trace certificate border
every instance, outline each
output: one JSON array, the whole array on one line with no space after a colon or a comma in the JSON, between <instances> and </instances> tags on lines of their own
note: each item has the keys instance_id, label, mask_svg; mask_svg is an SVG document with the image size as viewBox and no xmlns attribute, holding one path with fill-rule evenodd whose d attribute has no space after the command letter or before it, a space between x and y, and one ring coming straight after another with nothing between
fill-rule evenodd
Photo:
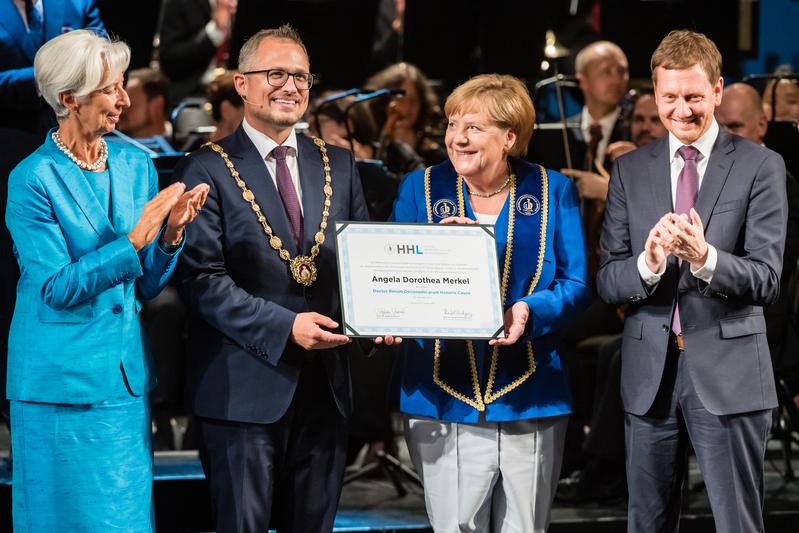
<instances>
[{"instance_id":1,"label":"certificate border","mask_svg":"<svg viewBox=\"0 0 799 533\"><path fill-rule=\"evenodd\" d=\"M491 243L489 254L494 256L496 260L492 267L496 284L491 288L492 295L498 303L499 314L498 319L498 327L491 336L484 333L475 333L474 328L450 328L446 330L431 331L430 335L407 334L407 333L418 332L420 328L405 328L410 331L402 331L403 327L396 331L386 331L385 334L423 339L462 339L485 340L500 338L504 330L504 310L500 292L501 281L498 263L499 259L496 250L494 224L470 224L469 227L480 227L492 238L485 241ZM428 226L443 230L442 225L433 223L391 222L341 221L335 223L336 257L343 334L358 338L372 338L377 335L367 335L359 333L347 320L347 311L353 303L345 298L343 272L348 259L345 252L340 250L340 236L349 226ZM486 328L480 328L479 332L485 332ZM351 293L346 295L351 299ZM433 330L436 328L427 328Z\"/></svg>"}]
</instances>

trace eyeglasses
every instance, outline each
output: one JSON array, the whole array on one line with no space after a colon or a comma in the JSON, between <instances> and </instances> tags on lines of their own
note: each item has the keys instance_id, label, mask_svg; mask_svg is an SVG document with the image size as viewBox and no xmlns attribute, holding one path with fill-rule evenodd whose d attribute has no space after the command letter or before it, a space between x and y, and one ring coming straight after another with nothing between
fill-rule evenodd
<instances>
[{"instance_id":1,"label":"eyeglasses","mask_svg":"<svg viewBox=\"0 0 799 533\"><path fill-rule=\"evenodd\" d=\"M289 76L294 78L295 87L300 90L307 90L311 88L315 79L314 75L310 73L300 72L291 73L281 69L268 69L264 70L258 70L243 72L242 75L261 74L265 74L268 84L275 87L282 87L287 83Z\"/></svg>"}]
</instances>

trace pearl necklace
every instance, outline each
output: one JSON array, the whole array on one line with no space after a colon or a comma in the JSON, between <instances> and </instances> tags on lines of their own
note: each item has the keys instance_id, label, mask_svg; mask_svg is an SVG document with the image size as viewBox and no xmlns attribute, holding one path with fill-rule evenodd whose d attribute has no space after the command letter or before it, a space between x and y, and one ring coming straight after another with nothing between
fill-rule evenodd
<instances>
[{"instance_id":1,"label":"pearl necklace","mask_svg":"<svg viewBox=\"0 0 799 533\"><path fill-rule=\"evenodd\" d=\"M59 149L71 160L79 166L82 170L93 171L99 171L106 163L108 155L107 143L104 139L100 138L100 142L101 144L99 158L93 163L87 163L81 160L73 153L69 149L63 142L61 138L58 129L52 133L51 138Z\"/></svg>"}]
</instances>

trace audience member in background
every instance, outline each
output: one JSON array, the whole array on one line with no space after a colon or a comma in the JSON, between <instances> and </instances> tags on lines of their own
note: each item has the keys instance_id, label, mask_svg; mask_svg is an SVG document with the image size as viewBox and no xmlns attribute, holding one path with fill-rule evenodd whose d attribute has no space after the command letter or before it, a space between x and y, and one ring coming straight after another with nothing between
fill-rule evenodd
<instances>
[{"instance_id":1,"label":"audience member in background","mask_svg":"<svg viewBox=\"0 0 799 533\"><path fill-rule=\"evenodd\" d=\"M35 54L44 43L68 30L86 28L107 35L95 0L73 0L67 10L60 3L20 0L0 0L0 87L0 127L26 131L37 135L36 144L40 144L49 128L55 125L56 121L51 109L38 94L34 80L33 63Z\"/></svg>"},{"instance_id":2,"label":"audience member in background","mask_svg":"<svg viewBox=\"0 0 799 533\"><path fill-rule=\"evenodd\" d=\"M172 94L176 105L187 96L202 96L205 92L205 88L219 73L218 69L227 69L230 36L237 6L237 0L164 0L163 13L160 31L159 55L161 67L172 84Z\"/></svg>"},{"instance_id":3,"label":"audience member in background","mask_svg":"<svg viewBox=\"0 0 799 533\"><path fill-rule=\"evenodd\" d=\"M215 142L232 134L240 126L244 116L244 104L240 96L235 89L233 72L225 72L214 79L207 87L206 96L210 109L215 129L209 140Z\"/></svg>"},{"instance_id":4,"label":"audience member in background","mask_svg":"<svg viewBox=\"0 0 799 533\"><path fill-rule=\"evenodd\" d=\"M782 79L780 80L771 80L766 86L762 95L765 110L768 120L772 120L772 109L774 105L773 100L775 83L776 85L776 107L774 110L774 120L799 121L799 82L794 79Z\"/></svg>"},{"instance_id":5,"label":"audience member in background","mask_svg":"<svg viewBox=\"0 0 799 533\"><path fill-rule=\"evenodd\" d=\"M627 90L629 78L628 63L626 56L619 46L609 41L596 41L579 51L575 60L576 75L584 98L584 106L579 116L571 117L568 122L579 123L579 128L571 128L570 132L576 139L572 162L575 168L608 176L613 162L607 153L610 143L630 139L629 110L621 105ZM604 198L588 198L581 196L583 203L583 219L586 231L589 271L589 279L593 287L598 264L599 237L604 210Z\"/></svg>"},{"instance_id":6,"label":"audience member in background","mask_svg":"<svg viewBox=\"0 0 799 533\"><path fill-rule=\"evenodd\" d=\"M41 144L48 130L57 124L52 110L38 94L34 78L33 63L35 54L44 43L64 32L74 29L88 28L106 36L95 0L73 0L70 4L71 9L64 9L61 3L19 0L0 0L0 92L0 152L0 220L4 220L7 192L7 177L14 167ZM6 374L7 336L16 295L16 285L19 275L17 264L11 252L11 240L5 225L0 222L0 421L7 421L8 405L5 392Z\"/></svg>"},{"instance_id":7,"label":"audience member in background","mask_svg":"<svg viewBox=\"0 0 799 533\"><path fill-rule=\"evenodd\" d=\"M619 46L609 41L598 41L587 46L578 53L575 60L576 76L584 98L584 104L581 115L569 118L569 122L581 124L579 130L572 131L578 141L577 149L573 155L573 163L576 168L597 171L599 166L609 171L612 162L607 158L609 145L614 142L630 139L628 112L621 104L627 90L629 78L628 63L626 56Z\"/></svg>"},{"instance_id":8,"label":"audience member in background","mask_svg":"<svg viewBox=\"0 0 799 533\"><path fill-rule=\"evenodd\" d=\"M622 105L629 81L627 57L614 42L598 41L585 46L576 56L575 69L584 101L583 111L567 120L571 124L577 124L568 129L572 151L573 168L603 176L605 180L589 179L590 175L577 180L582 204L582 219L586 234L586 239L589 280L594 296L591 306L574 324L566 334L563 353L574 392L574 412L570 418L564 460L564 472L571 472L581 467L584 460L582 445L585 436L584 428L590 424L593 410L597 354L596 350L604 341L601 336L621 333L622 324L615 307L605 304L595 294L595 280L599 259L599 242L605 205L605 189L602 182L606 180L613 163L607 149L612 143L630 139L629 108Z\"/></svg>"},{"instance_id":9,"label":"audience member in background","mask_svg":"<svg viewBox=\"0 0 799 533\"><path fill-rule=\"evenodd\" d=\"M621 156L656 139L663 137L668 133L659 118L652 89L641 91L635 99L631 119L630 130L632 141L623 140L614 142L608 145L607 156L611 163ZM590 171L573 169L561 169L562 173L573 178L581 198L604 201L607 195L609 176Z\"/></svg>"},{"instance_id":10,"label":"audience member in background","mask_svg":"<svg viewBox=\"0 0 799 533\"><path fill-rule=\"evenodd\" d=\"M112 131L129 100L122 84L131 52L125 43L109 41L87 30L76 30L52 39L39 50L34 61L38 89L58 117L58 127L51 130L43 145L16 167L10 177L6 218L22 274L9 339L9 397L11 401L12 440L15 451L12 491L14 531L152 531L152 456L147 395L154 385L153 366L139 316L142 300L157 296L173 272L186 225L192 221L203 204L209 186L203 184L188 192L178 183L158 193L157 171L145 152L115 143L106 143L102 136Z\"/></svg>"},{"instance_id":11,"label":"audience member in background","mask_svg":"<svg viewBox=\"0 0 799 533\"><path fill-rule=\"evenodd\" d=\"M403 344L400 408L407 415L405 435L413 463L424 483L426 508L434 532L544 532L549 525L551 505L559 475L567 420L572 407L568 379L558 353L557 333L579 315L591 298L586 277L585 248L576 189L567 177L521 159L526 152L535 122L535 111L526 86L516 78L494 74L478 76L457 87L444 104L448 122L446 141L449 161L410 174L403 180L392 218L399 222L457 224L477 223L496 224L498 255L504 256L501 293L505 312L504 337L492 341L411 339ZM432 206L447 205L446 213Z\"/></svg>"},{"instance_id":12,"label":"audience member in background","mask_svg":"<svg viewBox=\"0 0 799 533\"><path fill-rule=\"evenodd\" d=\"M168 119L170 108L169 82L160 71L147 68L130 71L125 87L130 99L130 107L121 114L119 125L119 130L156 152L175 152L167 139L171 136L172 127Z\"/></svg>"},{"instance_id":13,"label":"audience member in background","mask_svg":"<svg viewBox=\"0 0 799 533\"><path fill-rule=\"evenodd\" d=\"M769 348L778 378L782 378L799 407L799 343L795 326L789 319L791 300L795 295L790 292L792 278L796 275L797 260L799 259L799 185L794 175L786 171L786 188L788 200L788 220L783 258L783 268L780 278L781 292L776 303L764 307ZM768 122L760 96L754 88L744 83L735 83L724 89L722 102L716 109L715 116L720 125L732 133L739 135L757 144L764 145L764 138L768 128Z\"/></svg>"},{"instance_id":14,"label":"audience member in background","mask_svg":"<svg viewBox=\"0 0 799 533\"><path fill-rule=\"evenodd\" d=\"M623 500L626 495L626 484L624 466L624 416L620 393L621 368L620 363L621 334L596 338L596 367L590 421L587 425L589 431L582 444L584 465L560 481L556 497L558 501L574 504L589 501L604 503L613 503ZM618 141L608 146L608 155L612 160L668 134L659 117L651 89L640 92L634 103L631 125L632 141ZM576 179L577 187L583 197L606 200L609 180L605 177L588 171L564 171Z\"/></svg>"},{"instance_id":15,"label":"audience member in background","mask_svg":"<svg viewBox=\"0 0 799 533\"><path fill-rule=\"evenodd\" d=\"M385 161L392 170L404 173L414 168L401 169L392 161L397 149L403 143L411 148L427 166L436 164L446 159L446 151L430 137L430 130L440 112L437 98L425 75L414 65L407 63L397 63L386 68L369 78L365 86L369 91L385 88L404 91L404 96L400 97L377 99L372 107L374 117L382 132L377 158Z\"/></svg>"},{"instance_id":16,"label":"audience member in background","mask_svg":"<svg viewBox=\"0 0 799 533\"><path fill-rule=\"evenodd\" d=\"M310 107L306 117L311 127L311 132L330 144L352 150L358 160L375 159L379 140L379 131L367 103L359 104L347 109L355 100L354 96L347 97L325 104L324 99L340 91L334 90L324 92ZM349 136L347 129L346 119L349 119Z\"/></svg>"}]
</instances>

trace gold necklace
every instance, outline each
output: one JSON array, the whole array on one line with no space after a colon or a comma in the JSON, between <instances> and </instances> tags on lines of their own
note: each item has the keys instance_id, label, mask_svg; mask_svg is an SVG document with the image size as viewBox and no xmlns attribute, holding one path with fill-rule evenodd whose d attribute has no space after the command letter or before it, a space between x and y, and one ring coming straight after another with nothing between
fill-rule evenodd
<instances>
[{"instance_id":1,"label":"gold necklace","mask_svg":"<svg viewBox=\"0 0 799 533\"><path fill-rule=\"evenodd\" d=\"M314 136L313 141L318 148L322 158L325 183L323 190L325 197L319 231L314 236L314 243L308 256L301 255L291 258L290 254L282 245L282 240L274 234L252 192L248 187L221 146L212 142L205 143L221 156L237 185L242 191L242 196L250 205L265 233L269 244L289 266L292 276L297 283L309 287L317 278L317 268L314 261L325 239L324 232L327 226L333 190L332 190L329 159L324 141Z\"/></svg>"},{"instance_id":2,"label":"gold necklace","mask_svg":"<svg viewBox=\"0 0 799 533\"><path fill-rule=\"evenodd\" d=\"M462 176L458 174L458 178L464 180L467 185L467 191L470 196L481 198L490 198L502 192L511 182L513 172L509 162L507 165L508 176L501 186L493 192L487 193L482 193L472 190L471 184Z\"/></svg>"},{"instance_id":3,"label":"gold necklace","mask_svg":"<svg viewBox=\"0 0 799 533\"><path fill-rule=\"evenodd\" d=\"M492 192L488 193L482 193L472 190L471 186L467 187L468 195L483 198L490 198L500 193L508 186L511 181L511 175L509 174L508 178L504 182L499 188Z\"/></svg>"}]
</instances>

